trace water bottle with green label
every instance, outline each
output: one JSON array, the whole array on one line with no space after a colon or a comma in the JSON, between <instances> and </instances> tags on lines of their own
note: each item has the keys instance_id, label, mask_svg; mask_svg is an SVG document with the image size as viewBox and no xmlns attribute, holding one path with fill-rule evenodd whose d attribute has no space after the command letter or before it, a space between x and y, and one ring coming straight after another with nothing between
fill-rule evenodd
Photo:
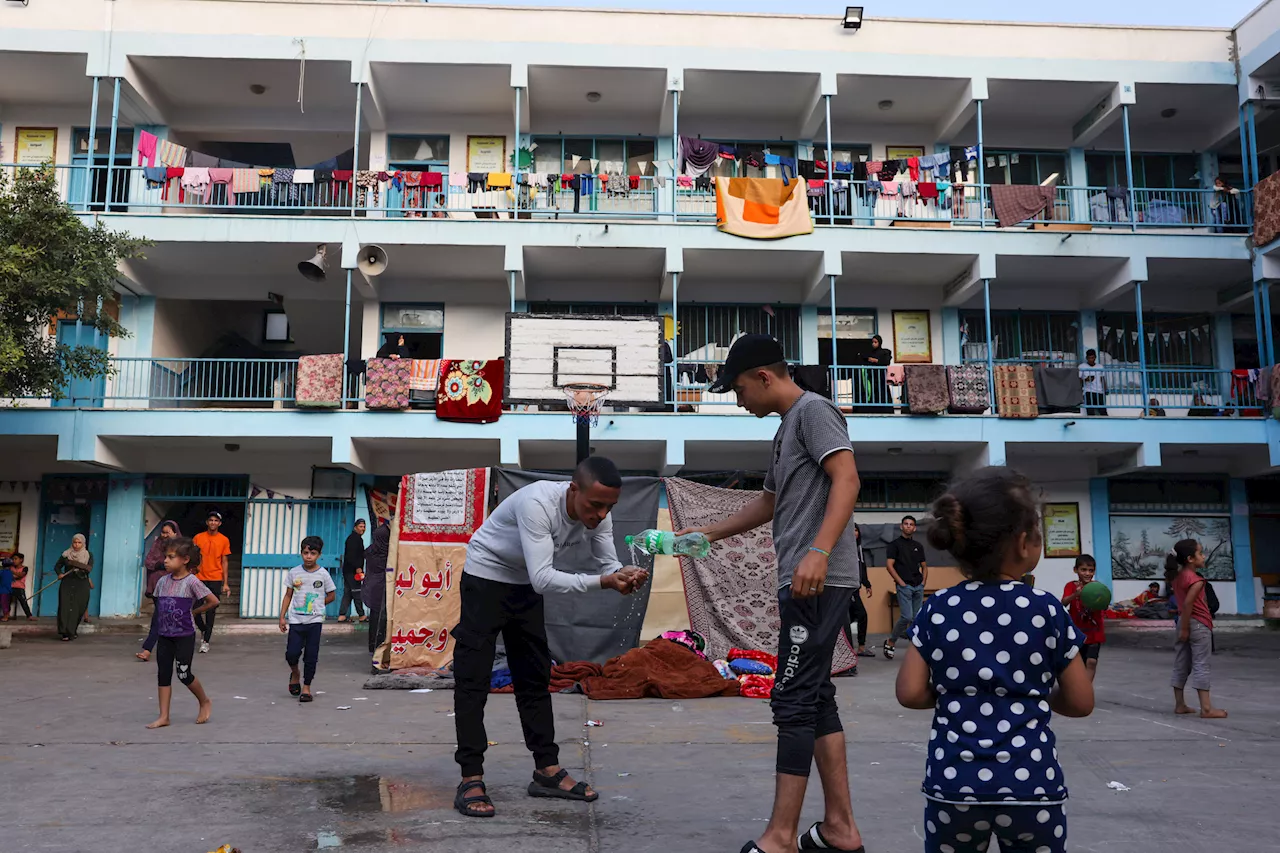
<instances>
[{"instance_id":1,"label":"water bottle with green label","mask_svg":"<svg viewBox=\"0 0 1280 853\"><path fill-rule=\"evenodd\" d=\"M625 540L626 544L648 555L675 555L702 558L709 556L711 548L711 542L703 533L696 532L679 535L669 531L662 531L650 529L633 536L627 536Z\"/></svg>"}]
</instances>

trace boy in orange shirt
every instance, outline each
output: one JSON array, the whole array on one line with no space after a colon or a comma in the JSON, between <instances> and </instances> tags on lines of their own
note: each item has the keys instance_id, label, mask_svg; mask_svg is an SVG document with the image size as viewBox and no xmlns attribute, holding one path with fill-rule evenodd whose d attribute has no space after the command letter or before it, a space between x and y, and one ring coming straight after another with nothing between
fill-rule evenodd
<instances>
[{"instance_id":1,"label":"boy in orange shirt","mask_svg":"<svg viewBox=\"0 0 1280 853\"><path fill-rule=\"evenodd\" d=\"M1104 617L1101 612L1086 609L1080 599L1080 593L1084 586L1094 580L1096 573L1096 562L1090 554L1082 554L1077 560L1073 569L1077 575L1077 580L1068 582L1064 589L1062 601L1067 608L1076 628L1084 635L1080 653L1091 682L1095 679L1101 645L1105 642L1105 628Z\"/></svg>"},{"instance_id":2,"label":"boy in orange shirt","mask_svg":"<svg viewBox=\"0 0 1280 853\"><path fill-rule=\"evenodd\" d=\"M230 588L226 578L227 559L231 552L230 540L218 531L222 522L222 516L217 510L211 510L206 519L206 531L197 534L193 539L201 554L201 560L196 577L212 590L216 588L220 590L219 597L223 599L230 595ZM213 630L217 607L215 603L215 607L195 616L196 624L202 635L202 641L199 648L199 653L207 653Z\"/></svg>"}]
</instances>

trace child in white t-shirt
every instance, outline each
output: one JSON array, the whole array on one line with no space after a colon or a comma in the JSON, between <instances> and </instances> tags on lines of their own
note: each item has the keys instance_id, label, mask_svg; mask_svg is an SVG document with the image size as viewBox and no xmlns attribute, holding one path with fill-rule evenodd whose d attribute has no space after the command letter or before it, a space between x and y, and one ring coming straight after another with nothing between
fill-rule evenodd
<instances>
[{"instance_id":1,"label":"child in white t-shirt","mask_svg":"<svg viewBox=\"0 0 1280 853\"><path fill-rule=\"evenodd\" d=\"M323 548L322 538L308 535L301 543L302 564L289 570L286 580L286 589L282 602L279 620L280 631L287 634L286 660L291 670L289 692L303 703L312 702L311 686L316 668L326 605L334 601L336 586L328 572L317 564ZM298 665L300 658L305 665L300 677Z\"/></svg>"}]
</instances>

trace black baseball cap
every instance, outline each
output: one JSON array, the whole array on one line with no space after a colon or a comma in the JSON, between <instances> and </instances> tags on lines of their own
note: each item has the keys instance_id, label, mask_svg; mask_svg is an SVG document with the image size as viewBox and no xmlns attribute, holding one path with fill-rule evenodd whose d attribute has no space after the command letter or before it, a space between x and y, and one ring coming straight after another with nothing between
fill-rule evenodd
<instances>
[{"instance_id":1,"label":"black baseball cap","mask_svg":"<svg viewBox=\"0 0 1280 853\"><path fill-rule=\"evenodd\" d=\"M732 383L741 374L751 370L776 364L786 360L781 346L772 336L763 334L749 334L741 337L733 343L723 366L718 373L716 381L707 389L712 393L725 393L731 390Z\"/></svg>"}]
</instances>

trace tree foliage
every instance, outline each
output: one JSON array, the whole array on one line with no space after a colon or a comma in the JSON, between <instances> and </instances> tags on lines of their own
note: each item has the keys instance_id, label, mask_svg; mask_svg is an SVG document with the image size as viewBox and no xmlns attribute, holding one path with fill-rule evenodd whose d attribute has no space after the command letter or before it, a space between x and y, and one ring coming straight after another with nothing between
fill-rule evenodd
<instances>
[{"instance_id":1,"label":"tree foliage","mask_svg":"<svg viewBox=\"0 0 1280 853\"><path fill-rule=\"evenodd\" d=\"M106 307L116 298L115 285L119 261L140 256L146 242L107 228L100 219L90 228L60 199L52 166L21 169L11 178L0 172L0 398L59 396L70 379L85 379L108 374L109 366L105 349L61 344L48 333L49 321L61 311L78 315L90 339L95 329L104 337L124 337L129 333L110 316Z\"/></svg>"}]
</instances>

